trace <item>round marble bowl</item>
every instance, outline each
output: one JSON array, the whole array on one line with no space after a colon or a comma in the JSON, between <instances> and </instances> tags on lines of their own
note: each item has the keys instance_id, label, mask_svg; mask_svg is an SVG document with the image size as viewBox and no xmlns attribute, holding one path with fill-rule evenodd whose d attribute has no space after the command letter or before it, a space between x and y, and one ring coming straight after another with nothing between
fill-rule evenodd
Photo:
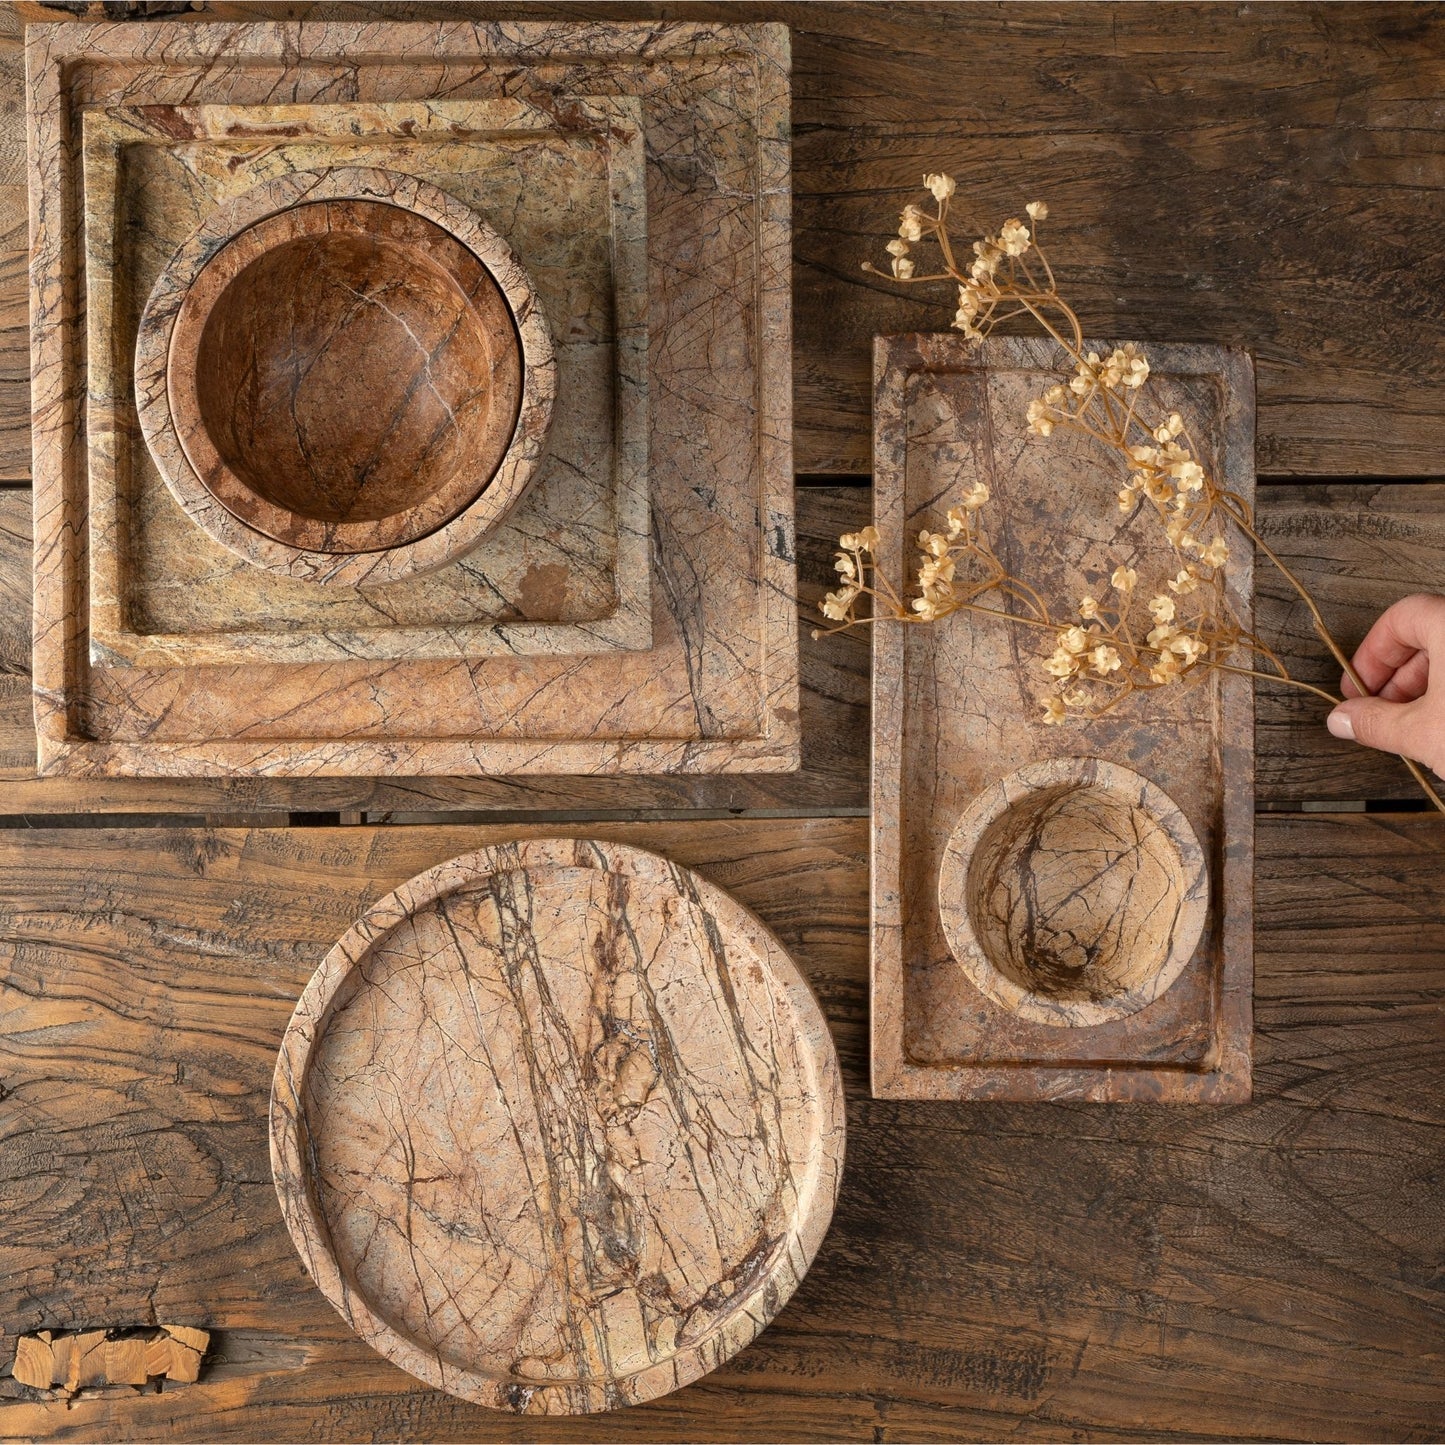
<instances>
[{"instance_id":1,"label":"round marble bowl","mask_svg":"<svg viewBox=\"0 0 1445 1445\"><path fill-rule=\"evenodd\" d=\"M556 388L551 344L530 284L506 243L460 203L424 183L382 172L340 168L268 183L222 207L181 247L156 284L141 323L137 349L137 399L149 447L174 496L204 531L257 566L315 580L373 585L441 565L470 549L507 514L537 472Z\"/></svg>"},{"instance_id":2,"label":"round marble bowl","mask_svg":"<svg viewBox=\"0 0 1445 1445\"><path fill-rule=\"evenodd\" d=\"M950 949L974 985L997 1004L1025 1020L1065 1027L1088 1027L1131 1015L1161 996L1178 977L1198 946L1208 910L1208 868L1197 836L1178 806L1158 787L1130 769L1095 758L1050 760L1026 766L986 789L964 810L946 846L939 876L940 917Z\"/></svg>"}]
</instances>

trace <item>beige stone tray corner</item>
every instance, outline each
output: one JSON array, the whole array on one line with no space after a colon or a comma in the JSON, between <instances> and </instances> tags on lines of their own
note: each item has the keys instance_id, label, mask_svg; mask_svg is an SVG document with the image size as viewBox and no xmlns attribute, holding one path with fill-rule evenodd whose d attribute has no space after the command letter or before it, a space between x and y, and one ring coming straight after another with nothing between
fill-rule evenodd
<instances>
[{"instance_id":1,"label":"beige stone tray corner","mask_svg":"<svg viewBox=\"0 0 1445 1445\"><path fill-rule=\"evenodd\" d=\"M1040 673L1033 640L1004 624L958 614L930 627L877 626L873 633L872 794L872 1089L877 1098L1236 1102L1250 1097L1252 1009L1253 679L1216 673L1197 684L1137 696L1108 719L1048 728L1036 720ZM951 499L978 479L989 483L988 532L1003 562L1048 598L1078 598L1122 559L1150 577L1168 564L1167 545L1118 513L1113 459L1087 439L1057 431L1047 440L1027 434L1026 404L1056 379L1053 343L993 339L977 351L956 334L879 337L875 351L875 523L881 535L880 565L890 578L911 575L919 529L937 524ZM1111 928L1106 960L1122 1005L1060 1007L981 963L980 940L1005 959L1018 914L1033 906L1008 869L1026 846L1096 889L1090 928ZM1215 346L1147 345L1163 405L1181 410L1223 483L1248 500L1254 499L1254 388L1250 358ZM1145 843L1128 854L1131 877L1105 878L1073 842L1113 829ZM1247 627L1253 614L1252 557L1231 561L1231 603ZM1149 909L1168 905L1162 932Z\"/></svg>"},{"instance_id":2,"label":"beige stone tray corner","mask_svg":"<svg viewBox=\"0 0 1445 1445\"><path fill-rule=\"evenodd\" d=\"M790 175L787 36L783 27L652 24L163 23L45 24L27 30L32 249L32 383L35 417L35 707L41 772L86 776L776 772L798 767L798 686L791 464ZM204 140L226 130L229 157L251 167L298 165L296 146L338 144L349 125L365 144L393 142L399 110L409 106L434 156L476 138L468 126L486 108L508 107L518 126L577 130L587 105L637 108L647 162L647 526L622 525L623 550L652 551L645 636L575 635L573 650L552 650L540 634L503 649L476 632L443 657L421 601L397 624L412 637L349 650L366 628L342 624L335 656L319 626L281 641L242 607L227 632L214 605L205 629L160 627L139 640L123 614L136 592L105 540L87 506L84 131L87 112L103 138L107 125L145 129L145 116L180 118ZM281 90L326 135L300 138L274 110L259 136L242 135ZM137 139L160 190L191 195L163 143ZM152 600L179 609L190 604L184 560ZM148 523L176 505L161 489ZM590 619L558 617L575 634L587 634ZM201 189L221 182L201 163Z\"/></svg>"}]
</instances>

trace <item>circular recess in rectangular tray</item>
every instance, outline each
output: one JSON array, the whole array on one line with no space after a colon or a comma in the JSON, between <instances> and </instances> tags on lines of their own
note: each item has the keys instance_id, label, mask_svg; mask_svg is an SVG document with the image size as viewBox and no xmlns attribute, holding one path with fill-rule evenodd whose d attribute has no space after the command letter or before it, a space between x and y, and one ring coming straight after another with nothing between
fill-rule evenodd
<instances>
[{"instance_id":1,"label":"circular recess in rectangular tray","mask_svg":"<svg viewBox=\"0 0 1445 1445\"><path fill-rule=\"evenodd\" d=\"M579 1414L648 1400L693 1381L747 1345L785 1305L816 1253L832 1215L844 1154L844 1102L834 1048L818 1003L781 945L745 907L687 870L639 849L597 841L548 839L487 848L428 870L373 906L331 950L302 994L280 1049L271 1102L271 1155L278 1192L294 1245L324 1294L369 1345L422 1380L483 1405L522 1413Z\"/></svg>"}]
</instances>

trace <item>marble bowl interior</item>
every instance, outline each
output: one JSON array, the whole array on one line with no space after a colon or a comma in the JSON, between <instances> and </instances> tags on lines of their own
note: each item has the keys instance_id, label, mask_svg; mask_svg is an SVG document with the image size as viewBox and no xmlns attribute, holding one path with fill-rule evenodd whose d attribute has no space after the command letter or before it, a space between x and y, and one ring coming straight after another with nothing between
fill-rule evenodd
<instances>
[{"instance_id":1,"label":"marble bowl interior","mask_svg":"<svg viewBox=\"0 0 1445 1445\"><path fill-rule=\"evenodd\" d=\"M1204 919L1192 877L1170 828L1135 796L1093 783L1066 782L1026 793L1004 808L982 831L968 868L965 904L981 959L1003 985L997 992L1028 1006L1017 1010L1058 1023L1088 1023L1133 1010L1157 996L1195 949Z\"/></svg>"},{"instance_id":2,"label":"marble bowl interior","mask_svg":"<svg viewBox=\"0 0 1445 1445\"><path fill-rule=\"evenodd\" d=\"M465 508L485 487L512 437L521 390L521 346L507 305L481 265L459 242L426 219L381 204L315 202L242 233L228 265L201 271L177 332L190 353L169 358L183 445L207 488L244 521L281 541L344 551L386 547L432 530Z\"/></svg>"}]
</instances>

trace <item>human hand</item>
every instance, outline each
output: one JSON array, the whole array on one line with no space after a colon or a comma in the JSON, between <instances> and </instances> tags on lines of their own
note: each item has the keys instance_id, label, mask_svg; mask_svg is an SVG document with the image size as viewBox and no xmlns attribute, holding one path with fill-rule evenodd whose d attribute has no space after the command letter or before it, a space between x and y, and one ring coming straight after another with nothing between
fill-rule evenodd
<instances>
[{"instance_id":1,"label":"human hand","mask_svg":"<svg viewBox=\"0 0 1445 1445\"><path fill-rule=\"evenodd\" d=\"M1328 715L1327 726L1332 735L1405 756L1445 775L1445 596L1417 593L1394 604L1380 616L1354 655L1353 664L1363 683L1375 696L1364 696L1347 675L1342 679L1343 702Z\"/></svg>"}]
</instances>

